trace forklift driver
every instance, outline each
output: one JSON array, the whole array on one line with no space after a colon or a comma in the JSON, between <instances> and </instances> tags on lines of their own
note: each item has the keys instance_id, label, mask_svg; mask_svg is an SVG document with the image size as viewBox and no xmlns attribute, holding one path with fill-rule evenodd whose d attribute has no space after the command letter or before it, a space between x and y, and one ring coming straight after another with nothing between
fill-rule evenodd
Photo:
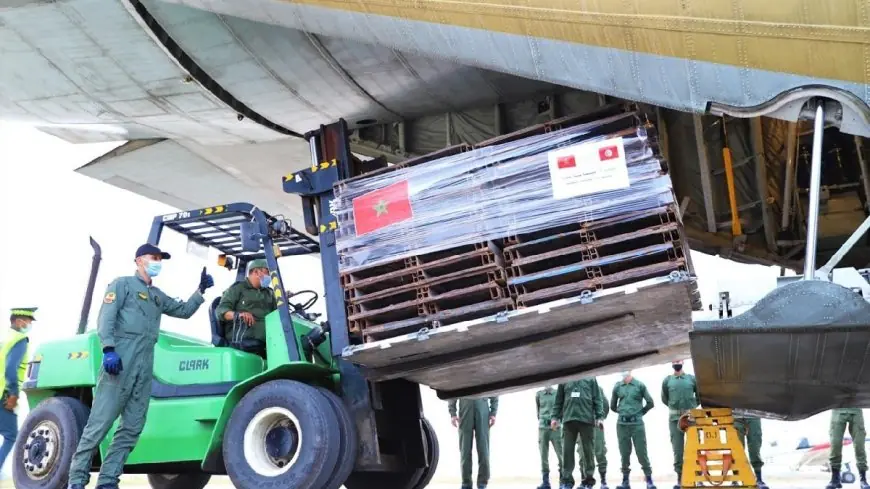
<instances>
[{"instance_id":1,"label":"forklift driver","mask_svg":"<svg viewBox=\"0 0 870 489\"><path fill-rule=\"evenodd\" d=\"M269 269L265 259L257 259L249 262L247 266L247 279L236 283L229 287L224 293L214 313L221 324L221 333L231 347L266 357L265 346L266 335L265 326L265 317L277 308L276 300L270 285L271 279Z\"/></svg>"}]
</instances>

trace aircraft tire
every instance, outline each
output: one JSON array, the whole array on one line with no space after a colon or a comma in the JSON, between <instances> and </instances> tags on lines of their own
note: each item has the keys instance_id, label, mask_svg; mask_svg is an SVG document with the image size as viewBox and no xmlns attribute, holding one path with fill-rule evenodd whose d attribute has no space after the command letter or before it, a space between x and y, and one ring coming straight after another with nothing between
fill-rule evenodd
<instances>
[{"instance_id":1,"label":"aircraft tire","mask_svg":"<svg viewBox=\"0 0 870 489\"><path fill-rule=\"evenodd\" d=\"M13 451L13 485L18 489L62 489L67 487L71 460L81 436L81 428L76 414L75 399L62 397L52 397L43 401L27 415L20 429Z\"/></svg>"},{"instance_id":2,"label":"aircraft tire","mask_svg":"<svg viewBox=\"0 0 870 489\"><path fill-rule=\"evenodd\" d=\"M183 474L147 474L149 484L152 489L201 489L205 488L211 478L211 474L201 473L187 473Z\"/></svg>"},{"instance_id":3,"label":"aircraft tire","mask_svg":"<svg viewBox=\"0 0 870 489\"><path fill-rule=\"evenodd\" d=\"M332 475L323 487L326 489L339 489L345 482L355 466L358 450L358 436L355 423L342 400L334 393L324 388L316 388L328 401L332 407L339 422L341 446L336 468Z\"/></svg>"},{"instance_id":4,"label":"aircraft tire","mask_svg":"<svg viewBox=\"0 0 870 489\"><path fill-rule=\"evenodd\" d=\"M237 489L272 489L291 487L295 489L322 489L335 470L341 446L341 433L339 422L328 399L311 386L295 381L281 379L270 381L255 388L245 395L235 408L228 422L223 439L223 453L227 474Z\"/></svg>"}]
</instances>

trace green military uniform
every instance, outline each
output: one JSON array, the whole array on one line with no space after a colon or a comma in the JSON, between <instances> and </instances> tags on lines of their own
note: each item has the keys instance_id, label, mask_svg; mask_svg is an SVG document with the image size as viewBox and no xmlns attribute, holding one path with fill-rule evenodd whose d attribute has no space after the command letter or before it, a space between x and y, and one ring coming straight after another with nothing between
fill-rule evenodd
<instances>
[{"instance_id":1,"label":"green military uniform","mask_svg":"<svg viewBox=\"0 0 870 489\"><path fill-rule=\"evenodd\" d=\"M595 429L594 436L594 444L593 449L599 475L601 479L601 489L607 489L606 478L606 473L607 467L605 435L603 428L599 429ZM609 409L609 402L604 392L603 388L599 385L600 393L600 398L602 402L602 409L604 413L604 419L606 419ZM578 444L577 448L578 458L582 461L582 446ZM588 478L586 473L582 474L584 479ZM581 467L585 467L585 464L581 463Z\"/></svg>"},{"instance_id":2,"label":"green military uniform","mask_svg":"<svg viewBox=\"0 0 870 489\"><path fill-rule=\"evenodd\" d=\"M621 468L623 475L623 486L627 486L630 469L630 457L633 446L637 453L637 457L647 481L648 486L651 486L651 469L647 452L647 446L643 416L654 407L654 402L645 385L639 380L633 378L628 384L623 381L617 382L613 389L610 407L618 416L617 421L617 434L621 459Z\"/></svg>"},{"instance_id":3,"label":"green military uniform","mask_svg":"<svg viewBox=\"0 0 870 489\"><path fill-rule=\"evenodd\" d=\"M864 474L868 469L865 444L866 434L862 409L858 408L832 409L829 434L830 438L831 450L829 459L832 472L839 472L842 464L842 451L843 439L848 423L848 429L853 442L858 472Z\"/></svg>"},{"instance_id":4,"label":"green military uniform","mask_svg":"<svg viewBox=\"0 0 870 489\"><path fill-rule=\"evenodd\" d=\"M674 459L673 465L679 481L682 474L684 451L684 433L679 427L679 418L688 411L699 406L697 383L693 375L682 373L669 375L663 380L661 391L661 399L663 403L669 410L669 424L670 438Z\"/></svg>"},{"instance_id":5,"label":"green military uniform","mask_svg":"<svg viewBox=\"0 0 870 489\"><path fill-rule=\"evenodd\" d=\"M553 414L557 390L550 387L541 390L536 393L536 399L537 415L539 423L539 435L538 437L541 460L541 467L543 482L541 489L550 487L549 474L549 449L551 445L557 456L559 472L561 475L562 469L562 455L561 428L551 429L551 421L555 419Z\"/></svg>"},{"instance_id":6,"label":"green military uniform","mask_svg":"<svg viewBox=\"0 0 870 489\"><path fill-rule=\"evenodd\" d=\"M584 486L591 487L595 482L592 476L594 469L594 433L597 421L604 418L604 405L600 398L600 388L595 378L589 378L558 385L554 411L554 419L562 422L562 459L563 463L560 482L562 487L573 487L574 450L579 438L583 455L581 459L582 468L581 473L586 475L583 481Z\"/></svg>"},{"instance_id":7,"label":"green military uniform","mask_svg":"<svg viewBox=\"0 0 870 489\"><path fill-rule=\"evenodd\" d=\"M472 444L476 444L478 459L477 487L482 488L487 486L490 476L489 451L489 417L496 417L498 406L498 397L480 399L462 399L449 401L448 409L450 416L459 418L459 437L461 464L462 487L469 489L472 485Z\"/></svg>"},{"instance_id":8,"label":"green military uniform","mask_svg":"<svg viewBox=\"0 0 870 489\"><path fill-rule=\"evenodd\" d=\"M762 436L761 419L757 417L743 416L734 416L734 426L741 442L748 450L750 463L753 468L759 483L761 482L761 471L764 464L761 457L760 452L762 441Z\"/></svg>"},{"instance_id":9,"label":"green military uniform","mask_svg":"<svg viewBox=\"0 0 870 489\"><path fill-rule=\"evenodd\" d=\"M223 326L223 337L232 341L232 321L226 321L224 315L228 312L247 312L252 314L255 320L254 324L249 327L239 325L247 328L239 339L252 339L265 342L266 338L265 325L265 317L277 308L274 292L269 288L253 286L248 279L235 283L226 290L222 296L218 306L215 311L216 316ZM265 260L253 260L250 268L268 268Z\"/></svg>"},{"instance_id":10,"label":"green military uniform","mask_svg":"<svg viewBox=\"0 0 870 489\"><path fill-rule=\"evenodd\" d=\"M135 446L145 422L152 384L154 352L162 314L180 318L190 318L205 300L198 290L185 302L168 297L163 291L147 283L138 275L117 278L108 286L98 318L98 335L103 348L113 348L122 361L123 369L117 376L102 371L98 381L91 413L72 461L70 472L70 484L88 485L90 468L94 453L120 414L121 422L102 463L98 484L116 488L128 455Z\"/></svg>"}]
</instances>

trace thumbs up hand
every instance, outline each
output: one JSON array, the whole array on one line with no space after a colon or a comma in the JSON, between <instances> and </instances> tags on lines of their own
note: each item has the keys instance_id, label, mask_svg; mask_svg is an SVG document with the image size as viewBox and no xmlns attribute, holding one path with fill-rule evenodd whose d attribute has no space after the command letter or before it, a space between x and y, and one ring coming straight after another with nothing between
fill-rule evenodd
<instances>
[{"instance_id":1,"label":"thumbs up hand","mask_svg":"<svg viewBox=\"0 0 870 489\"><path fill-rule=\"evenodd\" d=\"M203 267L202 271L199 285L199 289L200 293L204 293L206 289L210 288L210 287L214 286L214 281L211 275L207 273L206 267Z\"/></svg>"}]
</instances>

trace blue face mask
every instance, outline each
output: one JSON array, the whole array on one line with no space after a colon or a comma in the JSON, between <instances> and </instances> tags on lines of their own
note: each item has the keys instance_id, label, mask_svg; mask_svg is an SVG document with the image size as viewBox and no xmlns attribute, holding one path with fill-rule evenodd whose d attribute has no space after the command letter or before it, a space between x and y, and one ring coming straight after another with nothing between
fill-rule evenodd
<instances>
[{"instance_id":1,"label":"blue face mask","mask_svg":"<svg viewBox=\"0 0 870 489\"><path fill-rule=\"evenodd\" d=\"M145 269L146 272L149 277L156 277L160 272L162 268L162 262L157 262L151 261L146 264Z\"/></svg>"},{"instance_id":2,"label":"blue face mask","mask_svg":"<svg viewBox=\"0 0 870 489\"><path fill-rule=\"evenodd\" d=\"M265 275L261 277L260 278L260 284L261 288L266 288L270 287L271 283L271 276L269 275Z\"/></svg>"}]
</instances>

